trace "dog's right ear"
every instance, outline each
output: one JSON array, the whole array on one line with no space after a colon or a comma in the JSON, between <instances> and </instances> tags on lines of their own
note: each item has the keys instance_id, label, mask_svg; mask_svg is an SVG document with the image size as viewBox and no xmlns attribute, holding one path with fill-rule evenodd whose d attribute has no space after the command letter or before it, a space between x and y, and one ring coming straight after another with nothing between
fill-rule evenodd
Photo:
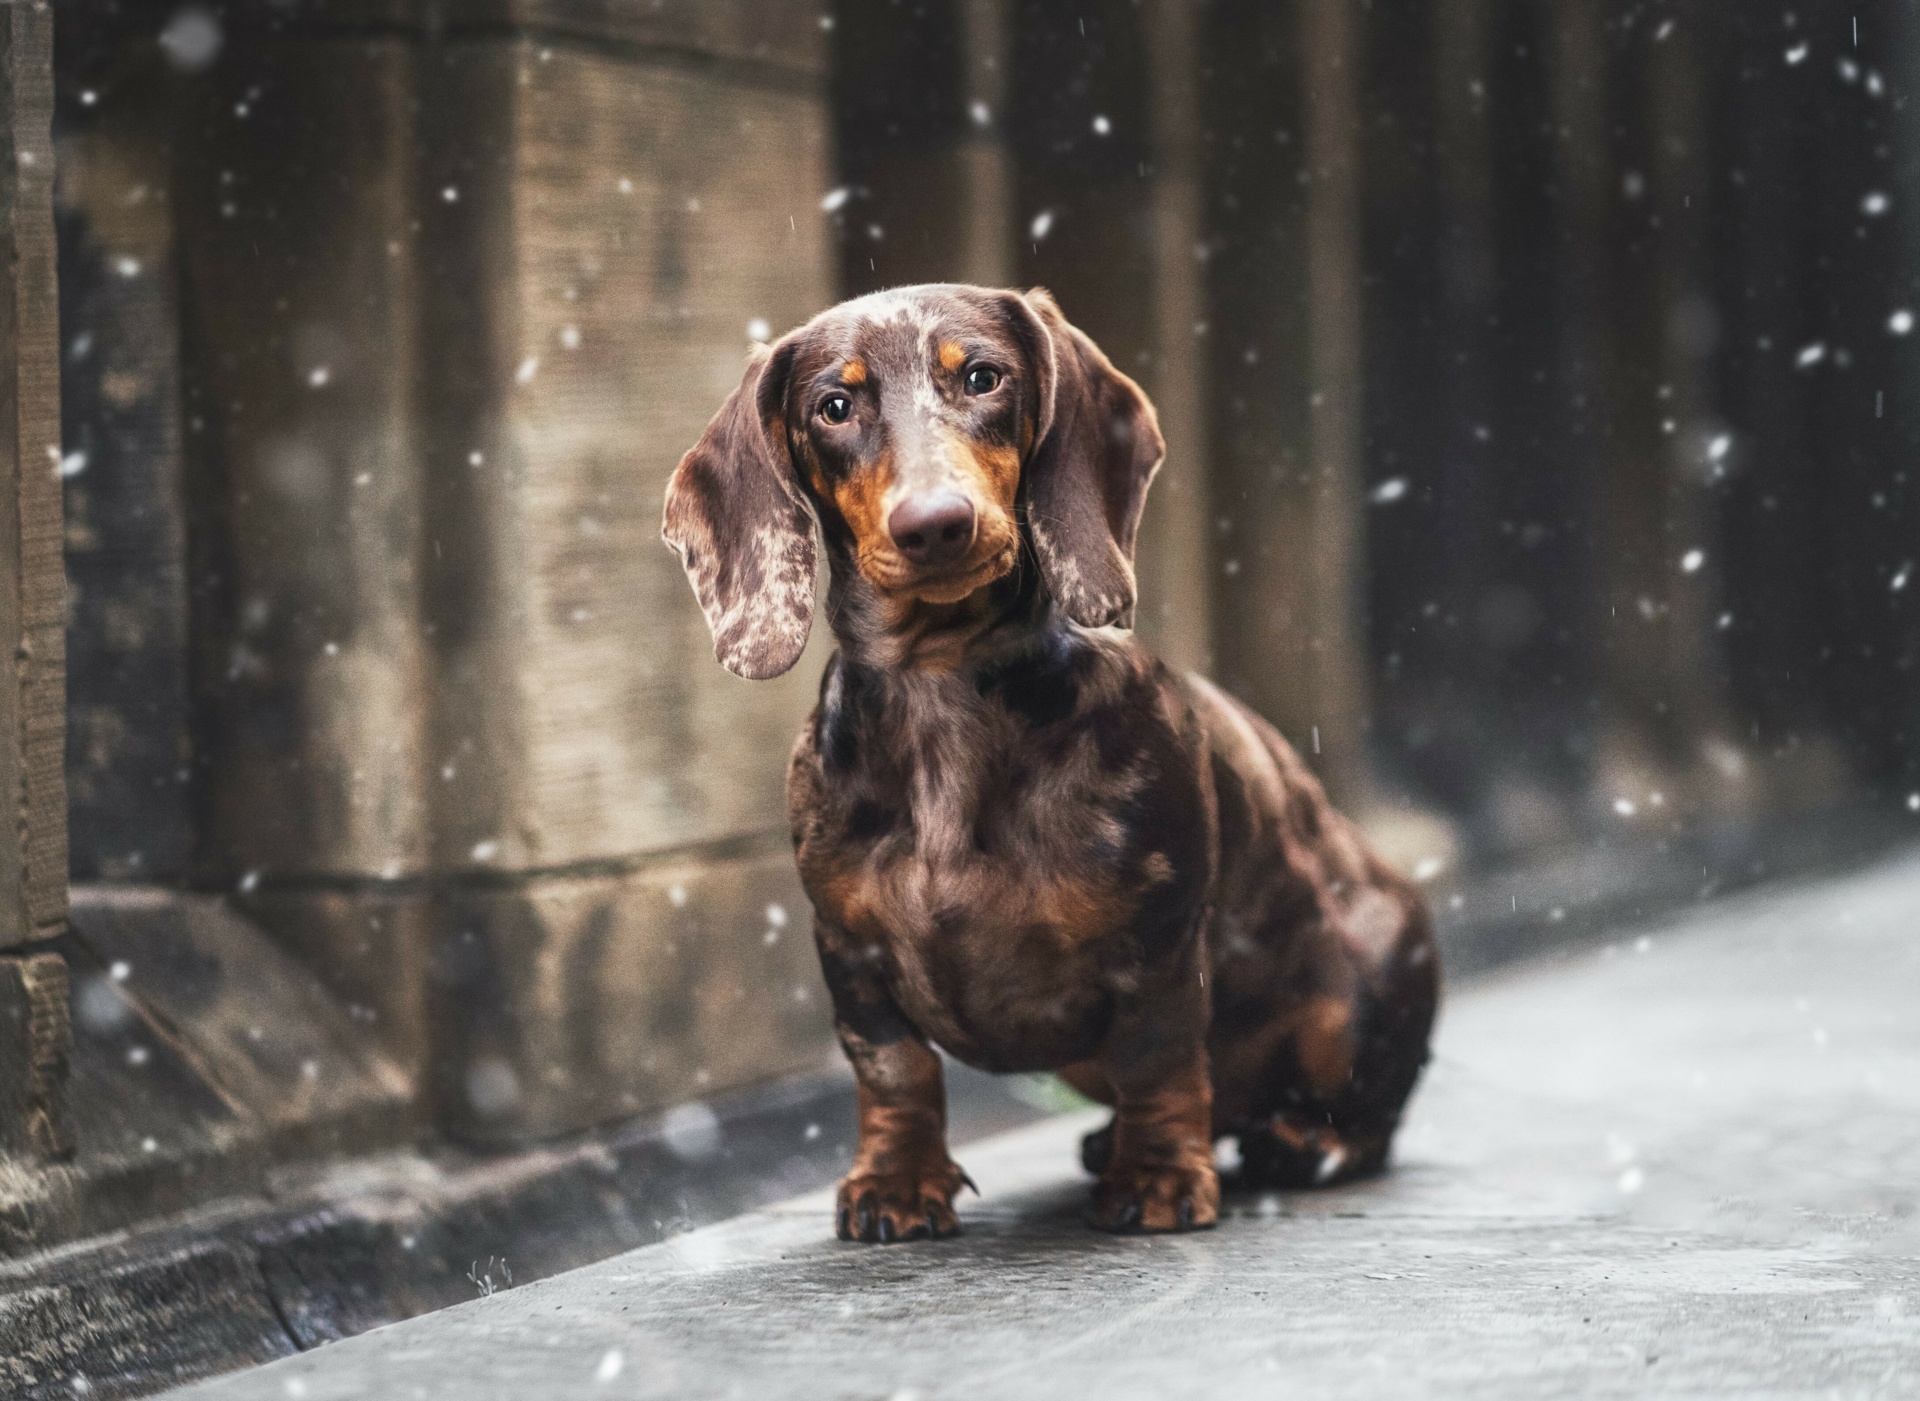
<instances>
[{"instance_id":1,"label":"dog's right ear","mask_svg":"<svg viewBox=\"0 0 1920 1401\"><path fill-rule=\"evenodd\" d=\"M673 473L666 494L663 537L680 557L712 634L716 659L731 672L748 679L770 679L792 668L805 647L813 618L816 574L813 513L796 482L786 438L784 399L795 344L790 340L753 354L744 378Z\"/></svg>"}]
</instances>

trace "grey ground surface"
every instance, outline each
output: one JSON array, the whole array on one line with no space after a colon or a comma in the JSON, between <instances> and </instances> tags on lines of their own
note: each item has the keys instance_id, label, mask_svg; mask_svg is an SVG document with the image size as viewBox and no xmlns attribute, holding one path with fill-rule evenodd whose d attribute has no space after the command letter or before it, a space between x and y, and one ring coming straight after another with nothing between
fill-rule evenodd
<instances>
[{"instance_id":1,"label":"grey ground surface","mask_svg":"<svg viewBox=\"0 0 1920 1401\"><path fill-rule=\"evenodd\" d=\"M979 1143L958 1155L985 1193L963 1206L964 1238L886 1248L835 1244L822 1194L177 1394L207 1398L895 1398L1095 1397L1704 1395L1753 1397L1920 1396L1920 858L1908 858L1855 876L1728 899L1565 960L1480 982L1449 1000L1433 1063L1385 1179L1325 1193L1234 1195L1219 1230L1180 1238L1111 1238L1081 1227L1076 1138L1100 1116L1073 1114Z\"/></svg>"}]
</instances>

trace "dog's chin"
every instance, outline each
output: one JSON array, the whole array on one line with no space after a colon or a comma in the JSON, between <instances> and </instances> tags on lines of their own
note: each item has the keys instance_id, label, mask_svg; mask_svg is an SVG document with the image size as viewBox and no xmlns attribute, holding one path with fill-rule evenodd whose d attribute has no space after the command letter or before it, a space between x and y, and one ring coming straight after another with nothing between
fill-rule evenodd
<instances>
[{"instance_id":1,"label":"dog's chin","mask_svg":"<svg viewBox=\"0 0 1920 1401\"><path fill-rule=\"evenodd\" d=\"M1002 548L982 559L934 574L902 571L893 577L877 578L870 572L869 579L880 592L901 603L918 603L934 605L952 605L963 601L1006 576L1013 568L1018 553L1013 548Z\"/></svg>"}]
</instances>

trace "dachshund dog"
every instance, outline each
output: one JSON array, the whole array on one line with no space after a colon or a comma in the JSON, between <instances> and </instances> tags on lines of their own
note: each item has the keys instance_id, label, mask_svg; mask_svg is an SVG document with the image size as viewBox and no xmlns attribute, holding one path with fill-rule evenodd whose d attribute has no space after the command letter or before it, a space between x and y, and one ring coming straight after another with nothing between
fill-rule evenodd
<instances>
[{"instance_id":1,"label":"dachshund dog","mask_svg":"<svg viewBox=\"0 0 1920 1401\"><path fill-rule=\"evenodd\" d=\"M677 467L667 493L664 533L689 575L723 666L748 679L792 668L809 635L815 599L816 524L830 561L828 611L836 647L788 771L789 819L839 1038L858 1078L859 1150L838 1194L838 1236L877 1243L955 1234L954 1196L967 1177L948 1155L941 1049L988 1071L1052 1071L1115 1112L1081 1152L1096 1180L1089 1222L1107 1230L1175 1231L1212 1226L1220 1208L1214 1142L1235 1135L1250 1182L1306 1187L1377 1172L1426 1055L1440 978L1429 916L1416 887L1381 860L1272 726L1201 677L1174 675L1132 639L1133 547L1146 493L1165 451L1151 403L1044 294L932 284L882 292L836 306L752 356L742 383Z\"/></svg>"}]
</instances>

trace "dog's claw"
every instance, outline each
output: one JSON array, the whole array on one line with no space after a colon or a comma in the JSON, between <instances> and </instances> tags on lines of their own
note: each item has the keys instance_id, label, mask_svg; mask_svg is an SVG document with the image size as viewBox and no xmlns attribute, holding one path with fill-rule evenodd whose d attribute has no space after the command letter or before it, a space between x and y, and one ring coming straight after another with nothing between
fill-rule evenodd
<instances>
[{"instance_id":1,"label":"dog's claw","mask_svg":"<svg viewBox=\"0 0 1920 1401\"><path fill-rule=\"evenodd\" d=\"M1218 1185L1211 1163L1196 1161L1171 1170L1159 1169L1108 1172L1095 1187L1089 1222L1097 1228L1113 1232L1183 1232L1209 1228L1217 1221Z\"/></svg>"},{"instance_id":2,"label":"dog's claw","mask_svg":"<svg viewBox=\"0 0 1920 1401\"><path fill-rule=\"evenodd\" d=\"M937 1168L921 1167L904 1173L884 1175L857 1173L843 1180L839 1190L836 1211L837 1233L841 1239L883 1244L942 1238L960 1234L961 1228L953 1210L953 1197L965 1177L957 1167L943 1160Z\"/></svg>"},{"instance_id":3,"label":"dog's claw","mask_svg":"<svg viewBox=\"0 0 1920 1401\"><path fill-rule=\"evenodd\" d=\"M955 1170L958 1175L960 1183L973 1191L976 1196L980 1196L981 1192L976 1183L964 1169L955 1164Z\"/></svg>"}]
</instances>

